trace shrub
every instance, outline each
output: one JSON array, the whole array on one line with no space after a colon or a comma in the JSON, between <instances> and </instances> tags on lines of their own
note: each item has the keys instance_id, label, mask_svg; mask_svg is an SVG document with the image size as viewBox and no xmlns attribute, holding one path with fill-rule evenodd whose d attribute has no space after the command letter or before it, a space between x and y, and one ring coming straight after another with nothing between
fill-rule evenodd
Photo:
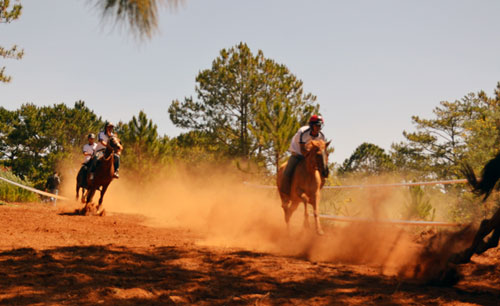
<instances>
[{"instance_id":1,"label":"shrub","mask_svg":"<svg viewBox=\"0 0 500 306\"><path fill-rule=\"evenodd\" d=\"M0 181L0 200L8 202L35 202L39 200L39 196L30 191L1 180ZM0 176L11 181L21 184L26 186L33 187L32 183L26 180L23 180L13 174L10 169L4 168L0 168Z\"/></svg>"}]
</instances>

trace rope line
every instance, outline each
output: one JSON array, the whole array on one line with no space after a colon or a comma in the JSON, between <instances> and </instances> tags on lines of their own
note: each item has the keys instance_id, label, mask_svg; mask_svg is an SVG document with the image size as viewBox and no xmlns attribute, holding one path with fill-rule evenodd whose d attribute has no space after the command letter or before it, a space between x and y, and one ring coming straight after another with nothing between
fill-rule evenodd
<instances>
[{"instance_id":1,"label":"rope line","mask_svg":"<svg viewBox=\"0 0 500 306\"><path fill-rule=\"evenodd\" d=\"M326 186L323 187L323 189L346 189L367 188L373 188L394 187L415 186L432 185L443 184L441 185L452 184L456 184L467 183L467 179L458 179L456 180L444 180L438 181L416 182L402 183L380 184L375 184L353 185ZM278 188L275 186L258 184L246 182L242 182L246 185L261 188L271 189Z\"/></svg>"},{"instance_id":2,"label":"rope line","mask_svg":"<svg viewBox=\"0 0 500 306\"><path fill-rule=\"evenodd\" d=\"M437 181L417 182L403 183L381 184L377 184L355 185L333 186L325 186L322 188L331 189L343 189L366 188L371 188L394 187L412 186L435 185L440 184L444 185L449 184L454 184L467 183L467 179L460 179L456 180L445 180Z\"/></svg>"},{"instance_id":3,"label":"rope line","mask_svg":"<svg viewBox=\"0 0 500 306\"><path fill-rule=\"evenodd\" d=\"M455 227L460 226L463 224L449 222L431 221L403 220L396 220L388 219L376 220L368 218L341 216L321 214L318 217L325 219L333 220L343 222L360 222L371 223L369 222L377 223L397 225L427 226L446 226ZM457 180L449 180L433 181L421 182L403 183L381 184L352 185L336 186L324 186L323 189L344 189L367 188L401 187L408 186L415 186L444 184L456 184L467 183L467 179L459 179ZM278 188L275 186L265 185L243 182L246 185L259 188L271 189Z\"/></svg>"},{"instance_id":4,"label":"rope line","mask_svg":"<svg viewBox=\"0 0 500 306\"><path fill-rule=\"evenodd\" d=\"M68 200L68 198L50 193L46 192L30 187L17 183L7 179L0 176L0 179L6 182L25 189L39 194L42 195L55 198L62 200Z\"/></svg>"},{"instance_id":5,"label":"rope line","mask_svg":"<svg viewBox=\"0 0 500 306\"><path fill-rule=\"evenodd\" d=\"M426 226L451 226L455 227L460 226L463 224L449 222L429 221L405 220L398 220L384 219L378 220L367 218L356 217L338 216L332 215L320 214L319 217L322 218L327 219L344 222L356 222L375 223L379 223L399 225L403 225Z\"/></svg>"}]
</instances>

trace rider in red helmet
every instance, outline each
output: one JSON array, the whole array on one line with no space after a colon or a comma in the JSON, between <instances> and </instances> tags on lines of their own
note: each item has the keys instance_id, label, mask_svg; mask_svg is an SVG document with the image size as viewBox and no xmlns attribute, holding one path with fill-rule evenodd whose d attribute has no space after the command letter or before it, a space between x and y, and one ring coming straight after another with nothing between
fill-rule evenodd
<instances>
[{"instance_id":1,"label":"rider in red helmet","mask_svg":"<svg viewBox=\"0 0 500 306\"><path fill-rule=\"evenodd\" d=\"M301 127L293 137L289 149L291 155L285 168L280 191L286 195L290 195L292 178L296 165L304 158L305 150L305 144L311 140L321 140L325 141L325 137L321 130L324 123L322 116L314 114L310 117L308 125Z\"/></svg>"}]
</instances>

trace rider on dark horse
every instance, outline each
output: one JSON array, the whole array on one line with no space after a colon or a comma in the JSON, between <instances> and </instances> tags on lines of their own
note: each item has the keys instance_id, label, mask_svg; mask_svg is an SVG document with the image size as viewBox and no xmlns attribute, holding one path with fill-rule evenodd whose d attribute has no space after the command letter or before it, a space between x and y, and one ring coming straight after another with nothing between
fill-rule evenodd
<instances>
[{"instance_id":1,"label":"rider on dark horse","mask_svg":"<svg viewBox=\"0 0 500 306\"><path fill-rule=\"evenodd\" d=\"M87 188L87 183L85 178L87 177L87 172L90 166L90 162L92 157L95 153L96 147L97 147L97 143L95 143L95 136L93 133L89 133L91 134L88 134L88 143L84 145L82 151L84 156L84 160L82 164L82 166L78 173L77 178L77 186L80 186L84 188Z\"/></svg>"},{"instance_id":2,"label":"rider on dark horse","mask_svg":"<svg viewBox=\"0 0 500 306\"><path fill-rule=\"evenodd\" d=\"M92 133L91 132L88 136L88 143L83 146L83 150L84 160L83 164L86 165L88 165L88 163L91 159L95 152L97 147L97 143L95 141L95 135Z\"/></svg>"},{"instance_id":3,"label":"rider on dark horse","mask_svg":"<svg viewBox=\"0 0 500 306\"><path fill-rule=\"evenodd\" d=\"M318 115L312 115L309 120L309 124L300 128L294 136L291 143L289 150L291 154L284 172L280 192L289 196L291 191L291 183L295 168L300 161L304 159L305 145L309 140L321 140L325 141L325 135L320 131L324 122L322 117Z\"/></svg>"},{"instance_id":4,"label":"rider on dark horse","mask_svg":"<svg viewBox=\"0 0 500 306\"><path fill-rule=\"evenodd\" d=\"M114 136L114 126L112 123L106 122L103 130L98 135L98 141L95 153L92 158L90 162L90 180L93 180L96 167L98 161L103 155L108 143L109 139ZM119 178L118 167L119 169L120 159L118 154L114 154L114 167L115 171L113 177L115 178Z\"/></svg>"}]
</instances>

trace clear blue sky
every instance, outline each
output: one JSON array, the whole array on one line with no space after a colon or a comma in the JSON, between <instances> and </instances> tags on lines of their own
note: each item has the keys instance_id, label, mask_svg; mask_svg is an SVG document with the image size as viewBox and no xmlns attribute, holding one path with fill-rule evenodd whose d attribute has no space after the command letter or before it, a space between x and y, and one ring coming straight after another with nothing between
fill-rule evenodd
<instances>
[{"instance_id":1,"label":"clear blue sky","mask_svg":"<svg viewBox=\"0 0 500 306\"><path fill-rule=\"evenodd\" d=\"M158 125L159 133L174 137L183 131L173 126L168 117L167 110L172 100L194 95L195 78L200 70L208 69L222 48L228 48L245 41L254 52L261 48L265 56L285 65L304 82L305 91L316 95L326 122L324 133L333 141L336 151L330 160L341 163L362 142L371 142L389 150L391 143L403 140L402 130L412 130L411 115L431 118L433 109L443 100L453 101L470 92L484 90L491 96L500 76L500 1L421 0L417 1L373 1L235 0L187 0L175 11L161 9L160 32L149 41L140 43L125 31L102 23L99 13L85 0L23 0L23 16L10 24L0 24L0 45L6 47L16 43L25 49L25 57L20 61L0 60L0 66L6 65L8 74L14 77L10 84L0 84L0 105L12 110L27 102L44 105L63 102L71 106L78 100L84 100L88 106L105 119L127 122L142 109Z\"/></svg>"}]
</instances>

